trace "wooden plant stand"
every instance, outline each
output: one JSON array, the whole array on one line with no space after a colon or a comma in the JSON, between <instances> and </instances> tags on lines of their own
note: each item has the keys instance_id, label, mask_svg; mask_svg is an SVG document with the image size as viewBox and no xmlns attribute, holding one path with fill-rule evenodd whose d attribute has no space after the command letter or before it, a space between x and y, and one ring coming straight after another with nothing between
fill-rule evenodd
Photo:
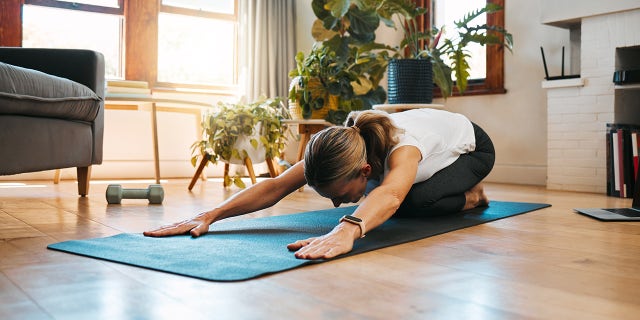
<instances>
[{"instance_id":1,"label":"wooden plant stand","mask_svg":"<svg viewBox=\"0 0 640 320\"><path fill-rule=\"evenodd\" d=\"M188 187L189 192L193 188L198 180L211 157L210 155L204 155L200 161L196 171L194 174ZM252 184L256 184L256 178L251 159L247 157L244 160L244 164L246 167L252 182ZM269 173L272 178L277 176L279 174L274 163L272 158L268 158L264 161L266 161L269 171ZM228 162L224 164L224 179L226 180L229 175L229 169L230 165Z\"/></svg>"}]
</instances>

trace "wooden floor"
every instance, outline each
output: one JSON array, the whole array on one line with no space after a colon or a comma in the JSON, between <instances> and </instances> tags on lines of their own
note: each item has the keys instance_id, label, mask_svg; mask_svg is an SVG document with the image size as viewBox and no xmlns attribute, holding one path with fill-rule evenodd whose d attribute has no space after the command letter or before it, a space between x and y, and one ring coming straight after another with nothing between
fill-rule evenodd
<instances>
[{"instance_id":1,"label":"wooden floor","mask_svg":"<svg viewBox=\"0 0 640 320\"><path fill-rule=\"evenodd\" d=\"M550 208L405 244L243 282L223 283L205 281L47 250L47 244L65 240L107 236L123 232L139 232L204 211L237 190L224 191L219 181L199 182L191 193L187 191L188 180L170 180L164 183L166 196L163 205L147 205L145 200L124 200L122 205L107 205L104 195L108 182L95 181L87 198L76 196L76 184L70 180L54 186L50 181L30 182L25 185L0 183L0 319L390 319L638 319L640 315L640 223L604 223L573 213L573 207L629 206L631 201L593 194L548 191L541 187L489 184L485 186L489 198L496 200L551 203ZM249 216L284 214L331 207L331 203L307 188L287 198L275 207ZM126 183L123 187L138 188L147 184Z\"/></svg>"}]
</instances>

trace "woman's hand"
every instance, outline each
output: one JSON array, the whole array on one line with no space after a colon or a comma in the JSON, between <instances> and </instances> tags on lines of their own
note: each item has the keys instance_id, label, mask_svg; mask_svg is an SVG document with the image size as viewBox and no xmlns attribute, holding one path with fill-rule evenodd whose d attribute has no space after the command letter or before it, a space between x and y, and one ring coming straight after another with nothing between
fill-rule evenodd
<instances>
[{"instance_id":1,"label":"woman's hand","mask_svg":"<svg viewBox=\"0 0 640 320\"><path fill-rule=\"evenodd\" d=\"M200 214L192 218L153 230L144 232L143 235L151 237L160 237L185 234L190 233L194 238L207 233L209 226L213 223L233 216L237 216L256 211L272 206L287 195L305 185L306 181L304 175L304 162L300 161L282 174L275 178L261 181L242 191L238 192L215 208L210 211Z\"/></svg>"},{"instance_id":2,"label":"woman's hand","mask_svg":"<svg viewBox=\"0 0 640 320\"><path fill-rule=\"evenodd\" d=\"M169 225L163 226L157 229L143 232L143 236L154 237L161 237L186 234L189 233L191 236L196 237L207 233L210 225L214 222L214 219L209 217L210 213L206 212L189 219Z\"/></svg>"},{"instance_id":3,"label":"woman's hand","mask_svg":"<svg viewBox=\"0 0 640 320\"><path fill-rule=\"evenodd\" d=\"M288 245L287 248L291 251L297 251L295 254L296 258L303 259L328 259L350 252L353 247L354 239L359 237L360 230L358 226L341 224L337 226L329 233L320 237L315 237L303 240L299 240Z\"/></svg>"}]
</instances>

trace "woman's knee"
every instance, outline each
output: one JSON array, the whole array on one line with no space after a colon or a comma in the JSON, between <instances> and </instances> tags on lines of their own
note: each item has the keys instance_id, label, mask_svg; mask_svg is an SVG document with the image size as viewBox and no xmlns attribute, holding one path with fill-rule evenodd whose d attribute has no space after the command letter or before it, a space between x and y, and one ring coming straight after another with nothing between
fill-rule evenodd
<instances>
[{"instance_id":1,"label":"woman's knee","mask_svg":"<svg viewBox=\"0 0 640 320\"><path fill-rule=\"evenodd\" d=\"M487 176L492 170L494 166L495 162L495 153L490 153L474 152L473 155L474 158L478 159L477 165L473 167L474 173L478 176L483 178Z\"/></svg>"},{"instance_id":2,"label":"woman's knee","mask_svg":"<svg viewBox=\"0 0 640 320\"><path fill-rule=\"evenodd\" d=\"M432 205L437 200L430 198L430 195L424 192L421 192L412 188L404 199L403 204L408 207L415 208L426 207Z\"/></svg>"},{"instance_id":3,"label":"woman's knee","mask_svg":"<svg viewBox=\"0 0 640 320\"><path fill-rule=\"evenodd\" d=\"M406 201L404 202L396 213L396 216L401 217L427 217L445 215L460 212L464 205L464 195L457 195L459 196L450 197L436 201L433 201L429 203L410 203Z\"/></svg>"}]
</instances>

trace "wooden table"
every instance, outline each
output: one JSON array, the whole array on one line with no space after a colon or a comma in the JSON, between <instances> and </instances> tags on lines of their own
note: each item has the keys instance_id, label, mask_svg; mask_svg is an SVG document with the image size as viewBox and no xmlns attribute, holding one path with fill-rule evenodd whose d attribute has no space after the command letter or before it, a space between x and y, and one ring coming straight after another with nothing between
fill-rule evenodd
<instances>
[{"instance_id":1,"label":"wooden table","mask_svg":"<svg viewBox=\"0 0 640 320\"><path fill-rule=\"evenodd\" d=\"M310 136L326 128L335 125L323 119L292 119L290 120L283 120L284 123L297 125L300 138L297 154L296 163L300 161L304 158L304 154L307 143L310 141ZM303 191L304 187L300 187L299 191Z\"/></svg>"},{"instance_id":2,"label":"wooden table","mask_svg":"<svg viewBox=\"0 0 640 320\"><path fill-rule=\"evenodd\" d=\"M296 163L303 159L306 146L310 139L311 135L312 135L326 128L335 125L323 119L291 119L289 120L283 120L283 123L297 125L300 136L300 141L297 154Z\"/></svg>"},{"instance_id":3,"label":"wooden table","mask_svg":"<svg viewBox=\"0 0 640 320\"><path fill-rule=\"evenodd\" d=\"M107 95L105 99L105 110L121 110L148 111L151 113L152 133L152 139L154 156L155 176L156 183L160 184L160 174L159 153L158 140L157 117L157 112L174 112L181 113L192 114L196 117L197 128L201 129L200 123L202 110L211 107L211 103L192 101L177 99L171 99L155 98L149 95L123 95L111 96Z\"/></svg>"}]
</instances>

